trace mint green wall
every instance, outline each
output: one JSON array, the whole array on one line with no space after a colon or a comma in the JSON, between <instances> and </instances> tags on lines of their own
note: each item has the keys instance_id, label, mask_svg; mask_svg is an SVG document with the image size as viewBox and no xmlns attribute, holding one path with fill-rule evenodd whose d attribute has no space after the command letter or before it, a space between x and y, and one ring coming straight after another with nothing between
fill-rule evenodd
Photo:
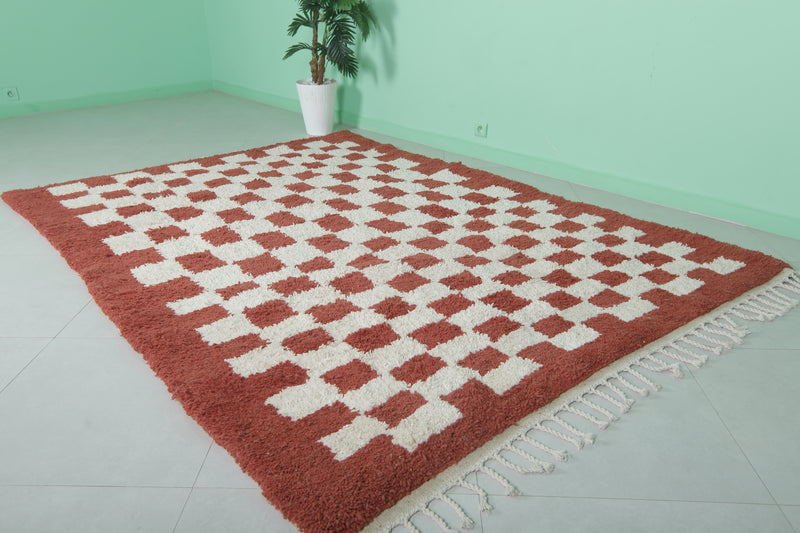
<instances>
[{"instance_id":1,"label":"mint green wall","mask_svg":"<svg viewBox=\"0 0 800 533\"><path fill-rule=\"evenodd\" d=\"M342 97L344 120L371 129L661 203L709 214L800 238L798 157L800 144L800 67L800 34L794 26L800 18L800 4L794 0L765 0L761 2L629 0L538 2L515 0L492 4L476 0L462 0L457 3L422 0L372 0L387 28L363 47L362 73L356 85L346 85ZM296 109L293 80L307 76L305 59L279 60L290 40L284 33L296 5L293 1L208 0L213 79L221 90ZM490 135L486 140L473 137L473 124L487 121Z\"/></svg>"},{"instance_id":2,"label":"mint green wall","mask_svg":"<svg viewBox=\"0 0 800 533\"><path fill-rule=\"evenodd\" d=\"M138 0L134 2L101 0L3 0L0 20L0 87L18 87L22 99L17 103L0 103L0 117L184 92L209 88L210 59L202 0Z\"/></svg>"},{"instance_id":3,"label":"mint green wall","mask_svg":"<svg viewBox=\"0 0 800 533\"><path fill-rule=\"evenodd\" d=\"M764 0L760 2L631 0L536 2L513 0L493 4L480 1L371 0L385 29L362 48L362 72L356 83L346 82L340 92L340 114L345 122L450 150L800 238L798 158L800 142L800 70L797 66L800 36L793 26L800 17L800 4L794 0ZM308 76L306 59L280 60L290 41L284 31L296 8L294 0L140 0L134 3L93 0L5 0L0 16L0 87L19 87L23 100L17 104L0 104L0 117L213 88L292 109L299 109L293 81ZM474 138L473 127L476 122L489 123L489 138Z\"/></svg>"}]
</instances>

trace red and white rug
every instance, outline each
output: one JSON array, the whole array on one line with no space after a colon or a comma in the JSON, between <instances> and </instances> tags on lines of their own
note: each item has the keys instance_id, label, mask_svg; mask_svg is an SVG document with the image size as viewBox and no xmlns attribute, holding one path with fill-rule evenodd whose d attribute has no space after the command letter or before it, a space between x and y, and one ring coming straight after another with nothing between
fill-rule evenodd
<instances>
[{"instance_id":1,"label":"red and white rug","mask_svg":"<svg viewBox=\"0 0 800 533\"><path fill-rule=\"evenodd\" d=\"M435 499L445 500L465 522L471 521L445 493L456 484L486 495L466 477L477 470L507 485L502 468L546 473L563 453L536 439L537 431L580 446L588 436L564 415L568 412L602 428L653 385L648 372L678 371L678 363L697 364L742 337L741 319L770 319L791 309L800 284L789 265L768 256L677 229L634 219L600 207L571 202L479 170L411 154L344 131L329 136L29 190L6 192L2 198L39 229L83 278L96 301L192 416L260 484L266 497L303 531L350 531L404 524L418 511L446 525L427 505Z\"/></svg>"}]
</instances>

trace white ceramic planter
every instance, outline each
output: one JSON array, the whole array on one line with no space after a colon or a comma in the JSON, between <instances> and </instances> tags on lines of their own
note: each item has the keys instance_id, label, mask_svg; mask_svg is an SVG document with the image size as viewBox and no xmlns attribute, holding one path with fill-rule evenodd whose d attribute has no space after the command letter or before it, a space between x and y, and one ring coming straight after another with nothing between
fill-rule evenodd
<instances>
[{"instance_id":1,"label":"white ceramic planter","mask_svg":"<svg viewBox=\"0 0 800 533\"><path fill-rule=\"evenodd\" d=\"M325 79L322 85L314 84L310 79L298 80L296 84L307 134L311 136L317 136L329 134L333 131L334 113L336 99L337 81L332 79Z\"/></svg>"}]
</instances>

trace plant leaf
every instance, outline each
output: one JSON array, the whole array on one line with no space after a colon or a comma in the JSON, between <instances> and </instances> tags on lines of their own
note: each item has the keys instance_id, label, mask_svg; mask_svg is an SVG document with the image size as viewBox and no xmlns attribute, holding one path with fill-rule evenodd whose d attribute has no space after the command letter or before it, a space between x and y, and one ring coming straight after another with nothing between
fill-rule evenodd
<instances>
[{"instance_id":1,"label":"plant leaf","mask_svg":"<svg viewBox=\"0 0 800 533\"><path fill-rule=\"evenodd\" d=\"M288 35L295 36L298 31L301 27L312 27L312 22L307 13L303 12L297 14L290 24L288 28Z\"/></svg>"},{"instance_id":2,"label":"plant leaf","mask_svg":"<svg viewBox=\"0 0 800 533\"><path fill-rule=\"evenodd\" d=\"M312 50L311 44L303 43L298 43L289 47L283 57L284 60L290 57L297 52L303 50Z\"/></svg>"}]
</instances>

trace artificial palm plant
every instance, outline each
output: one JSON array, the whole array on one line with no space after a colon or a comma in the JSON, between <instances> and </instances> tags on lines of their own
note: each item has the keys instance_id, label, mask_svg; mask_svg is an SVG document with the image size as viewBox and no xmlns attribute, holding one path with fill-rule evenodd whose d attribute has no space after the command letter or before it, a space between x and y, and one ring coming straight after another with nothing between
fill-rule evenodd
<instances>
[{"instance_id":1,"label":"artificial palm plant","mask_svg":"<svg viewBox=\"0 0 800 533\"><path fill-rule=\"evenodd\" d=\"M289 36L295 36L302 26L312 29L312 39L310 44L305 42L295 44L288 48L283 58L286 59L301 50L309 50L311 54L311 79L314 84L320 85L324 83L325 77L326 62L331 62L345 77L355 77L358 71L358 63L353 49L356 39L356 33L360 33L362 39L366 40L375 24L375 19L367 0L298 0L300 10L290 24L288 30Z\"/></svg>"}]
</instances>

